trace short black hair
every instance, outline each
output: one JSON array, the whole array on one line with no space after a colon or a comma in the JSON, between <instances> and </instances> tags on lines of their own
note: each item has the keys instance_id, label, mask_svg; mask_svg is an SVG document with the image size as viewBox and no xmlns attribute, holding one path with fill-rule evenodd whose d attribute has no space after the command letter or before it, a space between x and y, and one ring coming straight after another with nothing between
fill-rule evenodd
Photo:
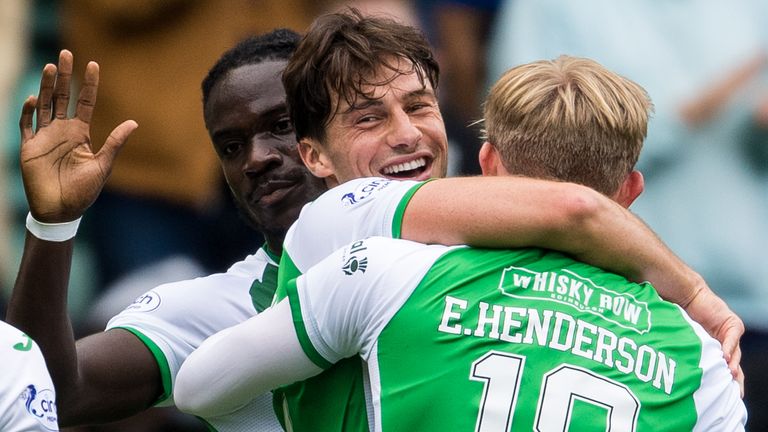
<instances>
[{"instance_id":1,"label":"short black hair","mask_svg":"<svg viewBox=\"0 0 768 432\"><path fill-rule=\"evenodd\" d=\"M246 65L257 64L267 60L288 60L296 49L301 37L298 33L289 29L281 28L261 35L248 37L223 54L210 70L202 82L203 106L206 106L211 90L220 78L232 70Z\"/></svg>"}]
</instances>

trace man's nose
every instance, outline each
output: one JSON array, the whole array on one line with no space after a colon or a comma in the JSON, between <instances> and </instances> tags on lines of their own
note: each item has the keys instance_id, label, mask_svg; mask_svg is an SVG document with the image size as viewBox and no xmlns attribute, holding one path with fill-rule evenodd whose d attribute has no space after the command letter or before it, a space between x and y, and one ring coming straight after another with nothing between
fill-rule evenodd
<instances>
[{"instance_id":1,"label":"man's nose","mask_svg":"<svg viewBox=\"0 0 768 432\"><path fill-rule=\"evenodd\" d=\"M250 145L249 154L244 165L244 172L250 176L257 176L266 171L282 164L282 154L274 146L266 145L257 139L253 139Z\"/></svg>"},{"instance_id":2,"label":"man's nose","mask_svg":"<svg viewBox=\"0 0 768 432\"><path fill-rule=\"evenodd\" d=\"M397 109L390 118L390 127L387 138L387 143L392 147L406 147L410 148L415 147L422 137L422 132L413 122L411 117L407 113L401 109Z\"/></svg>"}]
</instances>

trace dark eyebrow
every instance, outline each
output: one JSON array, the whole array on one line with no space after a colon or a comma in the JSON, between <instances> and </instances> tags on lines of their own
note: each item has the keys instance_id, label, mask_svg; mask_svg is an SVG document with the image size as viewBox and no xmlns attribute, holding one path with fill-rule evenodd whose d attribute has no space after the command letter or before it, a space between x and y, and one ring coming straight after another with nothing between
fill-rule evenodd
<instances>
[{"instance_id":1,"label":"dark eyebrow","mask_svg":"<svg viewBox=\"0 0 768 432\"><path fill-rule=\"evenodd\" d=\"M219 130L214 133L213 133L211 138L214 143L222 138L224 138L228 136L236 135L238 133L237 129L222 129L224 130Z\"/></svg>"},{"instance_id":2,"label":"dark eyebrow","mask_svg":"<svg viewBox=\"0 0 768 432\"><path fill-rule=\"evenodd\" d=\"M287 105L284 101L280 103L272 106L260 113L259 117L264 118L270 118L284 114L288 114L288 109Z\"/></svg>"},{"instance_id":3,"label":"dark eyebrow","mask_svg":"<svg viewBox=\"0 0 768 432\"><path fill-rule=\"evenodd\" d=\"M384 104L380 99L366 99L361 102L356 101L355 103L350 105L347 109L342 112L345 113L350 113L354 111L369 108L372 106L379 106Z\"/></svg>"},{"instance_id":4,"label":"dark eyebrow","mask_svg":"<svg viewBox=\"0 0 768 432\"><path fill-rule=\"evenodd\" d=\"M380 99L370 99L366 98L361 102L356 102L348 107L343 113L349 113L356 110L360 110L368 108L372 106L377 106L383 104ZM407 93L403 97L404 100L416 99L427 96L430 97L436 97L434 92L430 89L425 88L421 88Z\"/></svg>"},{"instance_id":5,"label":"dark eyebrow","mask_svg":"<svg viewBox=\"0 0 768 432\"><path fill-rule=\"evenodd\" d=\"M366 109L375 106L380 106L384 103L378 98L362 98L362 102L357 100L352 104L351 104L345 109L339 111L340 115L343 116L353 113L355 111ZM424 86L420 88L409 92L403 96L403 100L408 101L425 97L430 97L436 99L435 92L431 89Z\"/></svg>"},{"instance_id":6,"label":"dark eyebrow","mask_svg":"<svg viewBox=\"0 0 768 432\"><path fill-rule=\"evenodd\" d=\"M409 92L404 96L405 100L415 99L427 96L430 97L436 98L435 92L431 89L424 87L423 88Z\"/></svg>"}]
</instances>

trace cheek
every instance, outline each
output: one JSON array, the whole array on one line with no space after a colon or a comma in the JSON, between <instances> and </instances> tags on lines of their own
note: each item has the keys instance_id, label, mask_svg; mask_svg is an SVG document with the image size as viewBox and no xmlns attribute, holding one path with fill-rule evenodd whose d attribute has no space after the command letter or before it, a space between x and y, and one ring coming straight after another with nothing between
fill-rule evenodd
<instances>
[{"instance_id":1,"label":"cheek","mask_svg":"<svg viewBox=\"0 0 768 432\"><path fill-rule=\"evenodd\" d=\"M243 178L243 172L238 167L232 166L223 166L223 173L226 181L230 188L233 192L237 190L242 182Z\"/></svg>"},{"instance_id":2,"label":"cheek","mask_svg":"<svg viewBox=\"0 0 768 432\"><path fill-rule=\"evenodd\" d=\"M370 166L377 158L385 158L388 154L388 147L379 141L371 141L358 146L352 151L347 156L351 165L355 165L361 167L361 168Z\"/></svg>"},{"instance_id":3,"label":"cheek","mask_svg":"<svg viewBox=\"0 0 768 432\"><path fill-rule=\"evenodd\" d=\"M332 153L333 161L340 165L349 166L354 166L363 159L370 153L371 146L367 139L361 139L358 137L350 139L349 137L345 137L346 146L337 146Z\"/></svg>"},{"instance_id":4,"label":"cheek","mask_svg":"<svg viewBox=\"0 0 768 432\"><path fill-rule=\"evenodd\" d=\"M429 141L434 147L438 147L443 149L447 149L447 136L444 129L441 124L430 124L429 127L423 130L424 135L429 136Z\"/></svg>"}]
</instances>

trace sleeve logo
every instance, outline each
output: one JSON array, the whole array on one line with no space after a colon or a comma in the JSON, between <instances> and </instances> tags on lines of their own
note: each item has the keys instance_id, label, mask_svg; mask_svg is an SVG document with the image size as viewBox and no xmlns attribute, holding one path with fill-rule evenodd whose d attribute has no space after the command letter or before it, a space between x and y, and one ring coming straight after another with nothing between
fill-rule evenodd
<instances>
[{"instance_id":1,"label":"sleeve logo","mask_svg":"<svg viewBox=\"0 0 768 432\"><path fill-rule=\"evenodd\" d=\"M347 207L355 205L368 198L377 191L384 189L392 183L392 180L377 178L363 182L356 187L354 191L345 193L341 198L341 202L344 207Z\"/></svg>"},{"instance_id":2,"label":"sleeve logo","mask_svg":"<svg viewBox=\"0 0 768 432\"><path fill-rule=\"evenodd\" d=\"M359 259L355 256L351 256L347 261L342 269L346 275L351 275L356 272L359 271L363 273L366 271L368 261L366 257Z\"/></svg>"},{"instance_id":3,"label":"sleeve logo","mask_svg":"<svg viewBox=\"0 0 768 432\"><path fill-rule=\"evenodd\" d=\"M27 335L22 333L22 337L25 339L21 342L17 343L13 345L13 349L17 350L18 351L29 351L32 347L33 343L31 338Z\"/></svg>"},{"instance_id":4,"label":"sleeve logo","mask_svg":"<svg viewBox=\"0 0 768 432\"><path fill-rule=\"evenodd\" d=\"M352 244L344 254L342 270L348 276L352 275L356 272L360 271L361 273L365 273L368 265L368 258L364 256L361 258L356 255L368 249L364 244L364 241L360 240Z\"/></svg>"},{"instance_id":5,"label":"sleeve logo","mask_svg":"<svg viewBox=\"0 0 768 432\"><path fill-rule=\"evenodd\" d=\"M152 311L156 309L160 306L161 302L161 297L157 292L153 291L148 291L148 292L136 298L132 304L126 307L125 311L146 312Z\"/></svg>"},{"instance_id":6,"label":"sleeve logo","mask_svg":"<svg viewBox=\"0 0 768 432\"><path fill-rule=\"evenodd\" d=\"M24 403L25 409L29 415L34 417L42 426L49 430L58 430L57 415L57 411L54 391L49 389L39 390L33 384L29 384L26 388L19 396L20 401Z\"/></svg>"}]
</instances>

